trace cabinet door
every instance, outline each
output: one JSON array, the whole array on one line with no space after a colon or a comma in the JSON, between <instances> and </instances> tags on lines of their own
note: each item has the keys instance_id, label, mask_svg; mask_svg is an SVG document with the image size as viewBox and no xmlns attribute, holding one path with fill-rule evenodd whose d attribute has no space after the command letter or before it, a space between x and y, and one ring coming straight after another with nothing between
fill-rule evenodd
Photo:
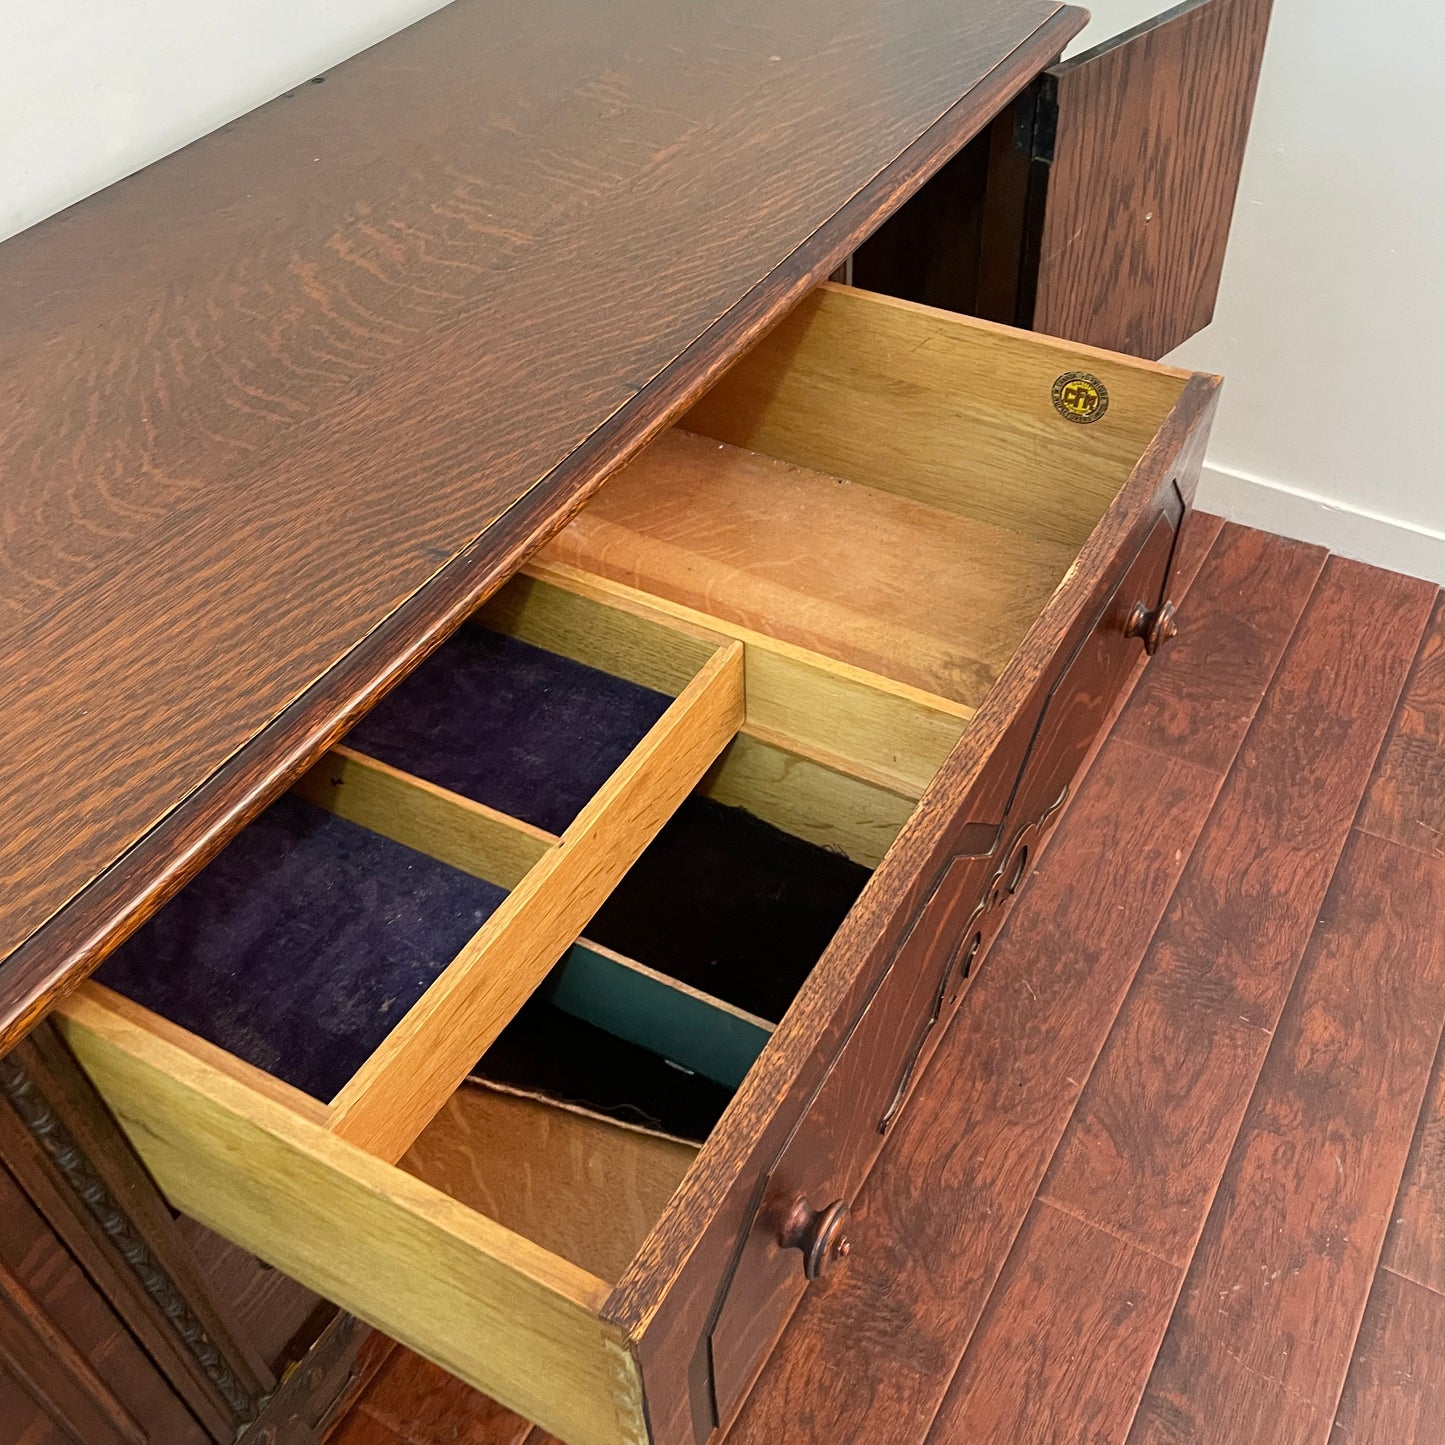
<instances>
[{"instance_id":1,"label":"cabinet door","mask_svg":"<svg viewBox=\"0 0 1445 1445\"><path fill-rule=\"evenodd\" d=\"M6 1321L0 1367L65 1429L74 1431L73 1406L83 1399L114 1407L121 1439L231 1441L242 1424L254 1418L275 1382L265 1363L238 1340L227 1306L214 1298L191 1251L180 1237L174 1217L59 1037L44 1024L0 1061L0 1162L6 1186L0 1200L0 1234L13 1249L0 1251ZM69 1378L73 1387L60 1395L35 1383L39 1341L49 1338L55 1346L47 1379ZM92 1420L89 1431L105 1440Z\"/></svg>"},{"instance_id":2,"label":"cabinet door","mask_svg":"<svg viewBox=\"0 0 1445 1445\"><path fill-rule=\"evenodd\" d=\"M289 1279L187 1220L177 1219L58 1035L45 1023L0 1061L0 1445L44 1445L65 1440L83 1445L226 1445L244 1435L262 1445L315 1445L317 1428L358 1385L369 1332Z\"/></svg>"},{"instance_id":3,"label":"cabinet door","mask_svg":"<svg viewBox=\"0 0 1445 1445\"><path fill-rule=\"evenodd\" d=\"M1207 324L1213 314L1269 20L1270 0L1191 0L1039 75L987 129L949 161L851 256L842 278L865 289L1156 360Z\"/></svg>"},{"instance_id":4,"label":"cabinet door","mask_svg":"<svg viewBox=\"0 0 1445 1445\"><path fill-rule=\"evenodd\" d=\"M176 1445L204 1445L212 1438L133 1336L99 1288L32 1205L7 1169L0 1167L0 1402L0 1417L6 1429L19 1422L11 1438L26 1442L76 1441L91 1445L142 1445L152 1441Z\"/></svg>"},{"instance_id":5,"label":"cabinet door","mask_svg":"<svg viewBox=\"0 0 1445 1445\"><path fill-rule=\"evenodd\" d=\"M1263 53L1271 0L1190 0L1116 38L1049 69L996 122L992 133L979 274L979 314L1077 341L1158 360L1212 319Z\"/></svg>"}]
</instances>

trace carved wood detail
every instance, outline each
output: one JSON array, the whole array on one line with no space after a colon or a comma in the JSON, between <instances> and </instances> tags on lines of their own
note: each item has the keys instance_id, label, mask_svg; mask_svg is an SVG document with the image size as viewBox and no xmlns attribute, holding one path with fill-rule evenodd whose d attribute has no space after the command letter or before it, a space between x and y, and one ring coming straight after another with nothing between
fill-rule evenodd
<instances>
[{"instance_id":1,"label":"carved wood detail","mask_svg":"<svg viewBox=\"0 0 1445 1445\"><path fill-rule=\"evenodd\" d=\"M194 1360L240 1421L250 1420L257 1414L261 1401L250 1393L233 1372L178 1288L63 1122L34 1084L27 1071L12 1055L0 1059L0 1088L28 1132L37 1140L66 1183L111 1240L117 1252L164 1315Z\"/></svg>"}]
</instances>

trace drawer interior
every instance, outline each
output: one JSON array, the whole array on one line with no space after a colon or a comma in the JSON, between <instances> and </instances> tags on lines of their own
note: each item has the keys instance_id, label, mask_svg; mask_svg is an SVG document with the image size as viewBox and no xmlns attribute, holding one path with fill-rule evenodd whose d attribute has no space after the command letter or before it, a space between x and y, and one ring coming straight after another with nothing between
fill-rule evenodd
<instances>
[{"instance_id":1,"label":"drawer interior","mask_svg":"<svg viewBox=\"0 0 1445 1445\"><path fill-rule=\"evenodd\" d=\"M543 1209L533 1170L515 1173L526 1203L494 1177L470 1202L597 1274L620 1268L668 1198L656 1182L676 1178L711 1130L967 721L972 709L765 635L709 627L678 607L569 567L540 563L512 581L99 969L91 995L352 1143L452 1188L469 1177L455 1161L535 1153L565 1210ZM615 1172L647 1184L605 1233L588 1224L572 1244L572 1222L627 1196L584 1187Z\"/></svg>"},{"instance_id":2,"label":"drawer interior","mask_svg":"<svg viewBox=\"0 0 1445 1445\"><path fill-rule=\"evenodd\" d=\"M972 715L970 709L764 635L702 626L684 610L573 569L541 564L509 582L476 617L120 949L64 1009L66 1033L174 1203L571 1441L608 1440L642 1409L599 1312L845 914ZM358 1221L342 1247L337 1221Z\"/></svg>"},{"instance_id":3,"label":"drawer interior","mask_svg":"<svg viewBox=\"0 0 1445 1445\"><path fill-rule=\"evenodd\" d=\"M97 980L304 1097L334 1132L389 1160L399 1157L575 940L584 924L733 737L743 717L741 647L735 642L574 596L564 600L575 642L565 651L522 638L503 608L463 629L404 682L357 731L248 828L170 904L107 959ZM529 587L537 611L559 611L553 588Z\"/></svg>"},{"instance_id":4,"label":"drawer interior","mask_svg":"<svg viewBox=\"0 0 1445 1445\"><path fill-rule=\"evenodd\" d=\"M1178 398L1185 376L826 285L733 367L688 416L612 479L569 527L117 953L63 1010L67 1035L176 1204L571 1441L627 1439L643 1416L635 1367L598 1313L873 871ZM1051 398L1061 374L1086 370L1109 407L1087 426L1062 418ZM338 1216L355 1222L343 1245L335 1242Z\"/></svg>"},{"instance_id":5,"label":"drawer interior","mask_svg":"<svg viewBox=\"0 0 1445 1445\"><path fill-rule=\"evenodd\" d=\"M616 475L543 555L722 619L763 631L963 704L980 704L1180 396L1185 373L1133 367L1119 358L992 327L839 286L821 286L707 393L683 420ZM1093 410L1081 416L1054 401L1077 373L1086 373Z\"/></svg>"}]
</instances>

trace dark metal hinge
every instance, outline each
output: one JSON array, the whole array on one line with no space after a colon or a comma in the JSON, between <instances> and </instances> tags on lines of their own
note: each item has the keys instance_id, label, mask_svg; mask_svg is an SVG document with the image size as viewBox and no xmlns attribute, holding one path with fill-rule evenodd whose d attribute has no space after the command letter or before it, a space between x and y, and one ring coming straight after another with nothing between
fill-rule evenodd
<instances>
[{"instance_id":1,"label":"dark metal hinge","mask_svg":"<svg viewBox=\"0 0 1445 1445\"><path fill-rule=\"evenodd\" d=\"M1014 107L1013 148L1033 161L1049 164L1054 160L1058 120L1057 86L1052 77L1045 73L1020 96Z\"/></svg>"}]
</instances>

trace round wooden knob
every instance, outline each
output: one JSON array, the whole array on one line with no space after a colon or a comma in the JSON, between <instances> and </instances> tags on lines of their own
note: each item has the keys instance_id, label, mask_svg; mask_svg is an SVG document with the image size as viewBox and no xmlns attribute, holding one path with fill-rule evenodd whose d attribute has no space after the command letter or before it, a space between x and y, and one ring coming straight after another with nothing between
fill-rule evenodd
<instances>
[{"instance_id":1,"label":"round wooden knob","mask_svg":"<svg viewBox=\"0 0 1445 1445\"><path fill-rule=\"evenodd\" d=\"M849 1208L845 1201L839 1199L820 1211L813 1209L805 1198L800 1196L793 1203L777 1238L782 1248L797 1248L802 1252L805 1277L810 1281L823 1277L837 1264L846 1259L851 1250L851 1243L841 1229Z\"/></svg>"},{"instance_id":2,"label":"round wooden knob","mask_svg":"<svg viewBox=\"0 0 1445 1445\"><path fill-rule=\"evenodd\" d=\"M1144 602L1136 602L1125 625L1125 637L1141 637L1147 654L1153 656L1163 644L1176 636L1178 632L1175 603L1167 599L1156 609L1151 610Z\"/></svg>"}]
</instances>

